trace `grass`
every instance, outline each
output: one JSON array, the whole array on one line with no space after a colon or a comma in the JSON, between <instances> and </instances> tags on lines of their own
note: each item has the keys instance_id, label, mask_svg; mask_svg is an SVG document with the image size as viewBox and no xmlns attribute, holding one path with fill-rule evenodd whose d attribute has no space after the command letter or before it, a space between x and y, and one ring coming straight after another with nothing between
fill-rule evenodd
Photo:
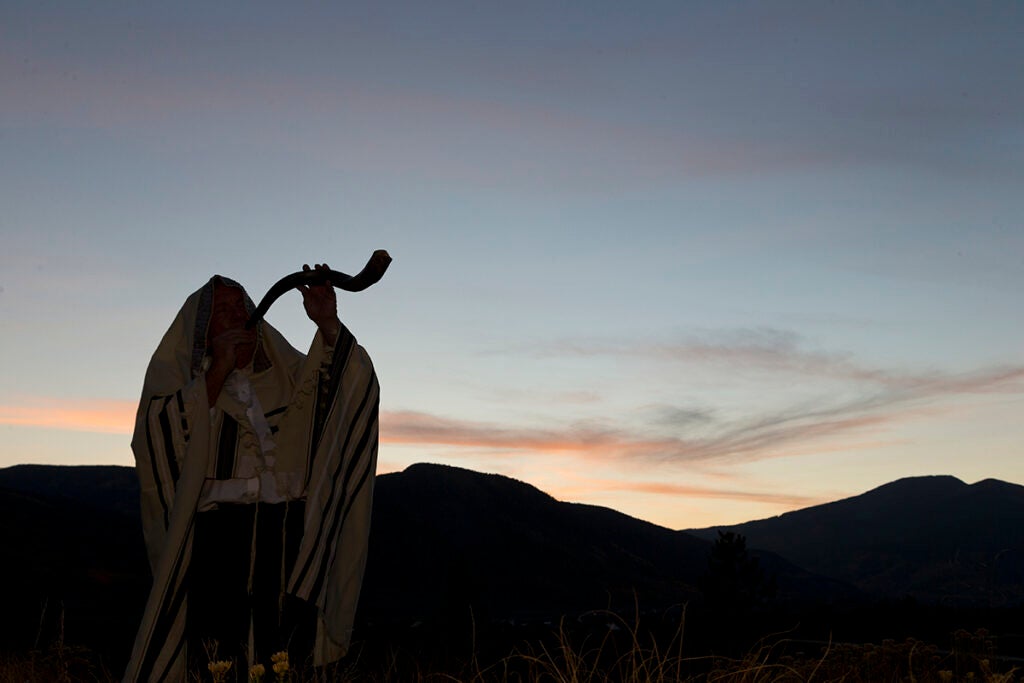
<instances>
[{"instance_id":1,"label":"grass","mask_svg":"<svg viewBox=\"0 0 1024 683\"><path fill-rule=\"evenodd\" d=\"M369 642L357 643L348 657L332 667L312 670L267 668L260 682L330 683L338 680L373 683L592 683L608 681L632 683L1007 683L1019 680L1017 667L997 657L995 640L984 630L951 633L949 650L914 639L876 643L814 643L791 640L784 633L767 637L741 657L689 656L684 653L684 619L673 634L661 641L643 630L638 622L628 622L614 613L596 613L602 628L577 629L565 620L542 637L524 641L505 654L484 658L473 636L465 657L433 657L406 647ZM0 683L112 683L121 672L111 672L94 652L66 645L62 640L43 650L0 657ZM248 672L234 666L191 673L190 680L217 683L249 682Z\"/></svg>"}]
</instances>

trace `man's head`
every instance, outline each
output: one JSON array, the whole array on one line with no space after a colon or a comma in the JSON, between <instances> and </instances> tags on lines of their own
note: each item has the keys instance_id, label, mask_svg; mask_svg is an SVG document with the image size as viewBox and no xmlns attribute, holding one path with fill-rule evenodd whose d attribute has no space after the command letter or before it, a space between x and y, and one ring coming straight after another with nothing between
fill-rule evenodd
<instances>
[{"instance_id":1,"label":"man's head","mask_svg":"<svg viewBox=\"0 0 1024 683\"><path fill-rule=\"evenodd\" d=\"M207 348L209 349L213 340L225 332L244 329L245 324L249 316L246 306L246 298L244 292L239 288L216 281L214 287L212 308L207 333ZM256 348L255 342L239 344L235 349L237 368L244 368L252 361Z\"/></svg>"}]
</instances>

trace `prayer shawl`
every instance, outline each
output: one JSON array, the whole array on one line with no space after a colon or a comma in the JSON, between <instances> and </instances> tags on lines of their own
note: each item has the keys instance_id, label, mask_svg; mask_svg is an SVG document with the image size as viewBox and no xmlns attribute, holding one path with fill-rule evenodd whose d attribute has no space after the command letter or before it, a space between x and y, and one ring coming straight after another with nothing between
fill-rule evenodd
<instances>
[{"instance_id":1,"label":"prayer shawl","mask_svg":"<svg viewBox=\"0 0 1024 683\"><path fill-rule=\"evenodd\" d=\"M369 356L343 325L332 353L318 332L306 357L299 353L270 324L260 322L253 372L274 372L291 394L274 437L278 471L305 470L305 514L303 538L286 591L316 606L319 618L312 662L318 666L333 662L347 653L366 560L378 442L379 387ZM189 297L161 341L147 369L132 442L140 484L143 528L154 580L124 681L185 681L188 658L185 629L188 604L188 575L197 510L204 483L214 470L225 438L225 416L235 408L223 390L213 411L208 404L203 363L215 281L240 288L238 284L217 275Z\"/></svg>"}]
</instances>

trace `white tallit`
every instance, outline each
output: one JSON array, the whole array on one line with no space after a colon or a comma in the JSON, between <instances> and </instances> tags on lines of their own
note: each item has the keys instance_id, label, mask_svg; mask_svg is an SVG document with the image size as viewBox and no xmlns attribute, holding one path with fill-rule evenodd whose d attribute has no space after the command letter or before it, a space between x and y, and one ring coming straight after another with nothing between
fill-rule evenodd
<instances>
[{"instance_id":1,"label":"white tallit","mask_svg":"<svg viewBox=\"0 0 1024 683\"><path fill-rule=\"evenodd\" d=\"M313 664L322 665L343 657L348 648L366 559L377 451L379 388L370 358L343 325L332 354L318 332L306 357L300 354L269 324L262 322L254 365L259 372L270 373L289 398L279 418L275 452L277 472L305 471L305 514L303 538L286 591L317 606L318 618ZM154 580L124 681L185 681L187 660L185 627L188 604L188 574L195 518L204 484L214 470L223 439L218 427L227 416L244 407L233 405L228 392L222 391L212 412L208 403L202 361L215 281L238 287L232 281L216 276L189 297L161 341L147 369L132 442L141 489L142 522Z\"/></svg>"}]
</instances>

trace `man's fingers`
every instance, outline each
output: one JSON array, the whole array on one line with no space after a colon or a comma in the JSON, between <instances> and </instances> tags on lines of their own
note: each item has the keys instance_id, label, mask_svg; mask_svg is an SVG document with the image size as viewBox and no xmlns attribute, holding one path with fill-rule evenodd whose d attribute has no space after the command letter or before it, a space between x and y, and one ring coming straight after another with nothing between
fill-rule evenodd
<instances>
[{"instance_id":1,"label":"man's fingers","mask_svg":"<svg viewBox=\"0 0 1024 683\"><path fill-rule=\"evenodd\" d=\"M296 287L302 295L304 303L309 301L308 296L311 294L315 294L331 300L335 298L334 288L332 283L329 279L322 283L309 285L301 284ZM303 264L302 268L303 272L318 271L330 271L329 265L325 263L314 263L313 268L310 268L309 264Z\"/></svg>"}]
</instances>

